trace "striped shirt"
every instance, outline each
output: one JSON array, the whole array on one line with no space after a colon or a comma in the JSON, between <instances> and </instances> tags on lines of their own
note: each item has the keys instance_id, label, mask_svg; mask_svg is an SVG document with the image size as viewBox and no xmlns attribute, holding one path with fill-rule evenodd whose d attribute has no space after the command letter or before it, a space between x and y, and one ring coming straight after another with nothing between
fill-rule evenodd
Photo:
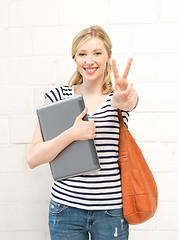
<instances>
[{"instance_id":1,"label":"striped shirt","mask_svg":"<svg viewBox=\"0 0 179 240\"><path fill-rule=\"evenodd\" d=\"M54 181L51 190L51 199L55 202L78 208L89 210L100 210L121 208L122 206L121 177L118 162L119 129L118 115L117 110L111 107L110 102L113 92L112 94L107 95L105 100L101 107L97 109L94 113L88 113L89 120L94 120L96 131L96 136L94 140L100 164L101 169L91 173L70 178L59 181ZM62 87L55 88L46 93L45 96L52 102L54 102L74 95L74 89L67 86L60 86ZM128 112L122 111L125 124L127 125L129 114Z\"/></svg>"}]
</instances>

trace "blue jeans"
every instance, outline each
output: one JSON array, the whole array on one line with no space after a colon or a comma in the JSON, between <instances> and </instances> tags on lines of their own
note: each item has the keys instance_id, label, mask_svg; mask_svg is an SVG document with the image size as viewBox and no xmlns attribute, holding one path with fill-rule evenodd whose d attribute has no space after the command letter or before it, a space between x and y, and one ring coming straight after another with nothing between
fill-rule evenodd
<instances>
[{"instance_id":1,"label":"blue jeans","mask_svg":"<svg viewBox=\"0 0 179 240\"><path fill-rule=\"evenodd\" d=\"M89 232L91 236L91 240L128 240L129 230L129 226L127 222L124 218L122 209L108 210L84 210L66 206L61 204L56 203L51 200L49 208L49 225L51 240L89 240Z\"/></svg>"}]
</instances>

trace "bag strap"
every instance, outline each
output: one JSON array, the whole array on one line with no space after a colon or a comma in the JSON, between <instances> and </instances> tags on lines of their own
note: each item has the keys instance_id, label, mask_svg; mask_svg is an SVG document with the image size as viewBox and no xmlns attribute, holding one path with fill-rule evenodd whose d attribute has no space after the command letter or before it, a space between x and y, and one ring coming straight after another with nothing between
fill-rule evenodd
<instances>
[{"instance_id":1,"label":"bag strap","mask_svg":"<svg viewBox=\"0 0 179 240\"><path fill-rule=\"evenodd\" d=\"M120 127L125 127L124 121L122 115L121 110L119 109L117 109L118 113L118 116Z\"/></svg>"}]
</instances>

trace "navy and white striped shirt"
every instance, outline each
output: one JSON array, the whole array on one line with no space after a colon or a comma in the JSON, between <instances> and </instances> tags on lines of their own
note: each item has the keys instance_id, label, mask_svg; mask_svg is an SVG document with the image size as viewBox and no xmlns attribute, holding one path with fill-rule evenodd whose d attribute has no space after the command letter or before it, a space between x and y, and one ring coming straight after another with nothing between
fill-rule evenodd
<instances>
[{"instance_id":1,"label":"navy and white striped shirt","mask_svg":"<svg viewBox=\"0 0 179 240\"><path fill-rule=\"evenodd\" d=\"M96 136L94 140L98 156L100 163L101 169L89 174L73 177L59 181L54 181L51 191L51 199L55 202L78 208L89 210L100 210L122 208L121 178L118 163L118 155L119 133L119 123L117 110L111 107L110 102L113 93L107 95L103 105L93 113L88 113L89 120L94 120L96 128ZM67 86L60 86L62 87L55 88L46 93L45 96L53 102L75 95L73 89ZM128 112L122 111L125 124L127 125L129 114Z\"/></svg>"}]
</instances>

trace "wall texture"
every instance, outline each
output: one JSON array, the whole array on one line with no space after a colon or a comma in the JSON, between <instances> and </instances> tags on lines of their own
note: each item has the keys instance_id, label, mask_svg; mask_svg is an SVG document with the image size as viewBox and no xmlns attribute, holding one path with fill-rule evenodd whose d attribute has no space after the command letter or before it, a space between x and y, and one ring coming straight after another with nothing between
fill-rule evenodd
<instances>
[{"instance_id":1,"label":"wall texture","mask_svg":"<svg viewBox=\"0 0 179 240\"><path fill-rule=\"evenodd\" d=\"M178 10L179 4L177 0L93 0L89 1L79 0L0 0L0 239L7 240L49 240L48 225L47 221L49 196L52 179L48 165L41 166L33 170L28 169L25 159L26 153L32 138L36 123L36 107L44 102L43 95L45 91L58 84L66 84L75 67L70 56L72 39L78 31L92 24L98 24L105 28L113 41L113 56L117 60L119 71L121 75L129 57L133 56L134 60L129 78L133 82L140 96L140 102L138 107L131 115L129 127L141 147L156 178L159 190L159 205L155 217L146 223L138 226L131 226L130 240L179 240L179 192L178 188L179 178L179 75L178 67L179 57L179 17Z\"/></svg>"}]
</instances>

